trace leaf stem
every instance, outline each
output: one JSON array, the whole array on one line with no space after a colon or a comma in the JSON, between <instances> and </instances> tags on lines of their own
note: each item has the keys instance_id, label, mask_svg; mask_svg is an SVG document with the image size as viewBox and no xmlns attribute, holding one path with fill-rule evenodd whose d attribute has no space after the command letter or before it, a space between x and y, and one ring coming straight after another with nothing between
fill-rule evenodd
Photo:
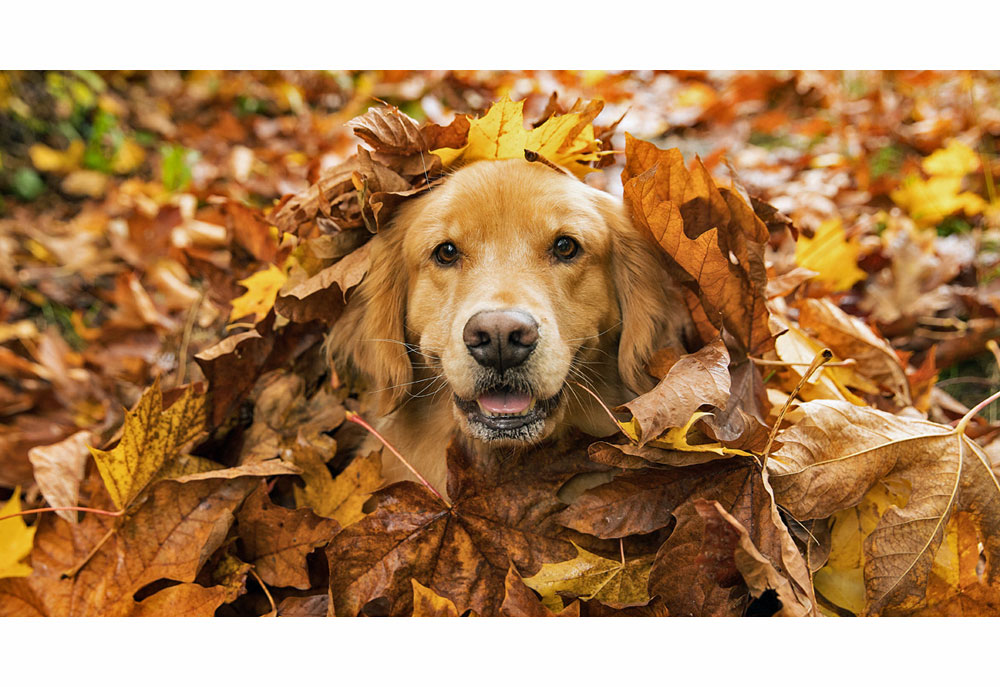
<instances>
[{"instance_id":1,"label":"leaf stem","mask_svg":"<svg viewBox=\"0 0 1000 687\"><path fill-rule=\"evenodd\" d=\"M779 414L769 434L768 440L761 458L761 471L765 469L771 448L782 421L788 409L801 389L814 372L828 362L832 357L832 350L825 348L818 352L806 371L802 376L792 392L788 397Z\"/></svg>"},{"instance_id":2,"label":"leaf stem","mask_svg":"<svg viewBox=\"0 0 1000 687\"><path fill-rule=\"evenodd\" d=\"M49 507L25 510L10 514L0 517L0 521L13 517L31 514L62 511L73 511L86 512L115 517L123 515L124 511L119 511L113 512L100 509L85 507Z\"/></svg>"},{"instance_id":3,"label":"leaf stem","mask_svg":"<svg viewBox=\"0 0 1000 687\"><path fill-rule=\"evenodd\" d=\"M258 583L264 592L270 604L272 609L271 613L266 614L271 617L277 617L277 609L273 598L268 588L252 567L248 570Z\"/></svg>"},{"instance_id":4,"label":"leaf stem","mask_svg":"<svg viewBox=\"0 0 1000 687\"><path fill-rule=\"evenodd\" d=\"M359 425L373 435L403 463L431 493L444 503L446 507L450 508L451 504L406 460L396 448L358 414L348 410L345 414L347 420Z\"/></svg>"},{"instance_id":5,"label":"leaf stem","mask_svg":"<svg viewBox=\"0 0 1000 687\"><path fill-rule=\"evenodd\" d=\"M972 408L959 422L955 427L955 431L960 434L964 433L966 428L976 414L984 408L1000 398L1000 391L998 391Z\"/></svg>"}]
</instances>

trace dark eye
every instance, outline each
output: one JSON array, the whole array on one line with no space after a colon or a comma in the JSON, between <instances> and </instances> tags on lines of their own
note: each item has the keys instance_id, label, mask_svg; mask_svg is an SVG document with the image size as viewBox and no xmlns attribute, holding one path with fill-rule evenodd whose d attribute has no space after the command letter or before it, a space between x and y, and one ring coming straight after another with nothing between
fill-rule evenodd
<instances>
[{"instance_id":1,"label":"dark eye","mask_svg":"<svg viewBox=\"0 0 1000 687\"><path fill-rule=\"evenodd\" d=\"M441 265L451 265L459 258L459 252L456 246L450 242L446 242L437 246L433 252L433 256L436 262Z\"/></svg>"},{"instance_id":2,"label":"dark eye","mask_svg":"<svg viewBox=\"0 0 1000 687\"><path fill-rule=\"evenodd\" d=\"M560 236L555 241L552 248L553 253L559 260L568 261L574 258L579 251L579 244L573 239L567 236Z\"/></svg>"}]
</instances>

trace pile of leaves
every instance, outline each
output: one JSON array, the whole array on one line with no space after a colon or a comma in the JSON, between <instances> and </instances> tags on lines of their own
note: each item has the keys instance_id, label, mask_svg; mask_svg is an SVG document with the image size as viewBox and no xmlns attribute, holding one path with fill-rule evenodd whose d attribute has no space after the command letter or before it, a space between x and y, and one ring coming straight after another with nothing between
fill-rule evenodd
<instances>
[{"instance_id":1,"label":"pile of leaves","mask_svg":"<svg viewBox=\"0 0 1000 687\"><path fill-rule=\"evenodd\" d=\"M70 223L41 214L41 231L12 220L5 285L42 309L105 279L113 312L92 328L77 304L55 317L89 345L79 346L59 330L28 331L35 318L4 323L17 346L0 348L0 409L15 422L1 434L0 482L13 488L0 517L43 505L63 510L0 520L0 615L707 615L996 614L1000 485L991 459L996 428L935 384L942 367L983 352L1000 327L990 282L969 278L970 265L988 273L998 260L974 244L995 229L991 160L957 137L930 151L906 180L849 205L852 215L814 218L787 205L780 182L762 194L748 166L717 164L625 135L624 155L614 156L615 120L596 126L603 103L579 101L566 108L553 96L527 127L524 103L502 98L480 115L420 124L395 106L374 107L348 124L361 143L354 155L331 165L304 166L305 181L271 208L255 207L224 171L188 202L151 181L79 210ZM398 204L437 185L448 171L472 160L525 157L588 177L616 171L630 216L663 249L697 329L690 351L662 350L649 365L659 385L614 412L622 434L604 441L569 435L500 466L470 452L460 437L449 437L447 494L438 494L414 481L381 486L379 454L359 455L364 430L349 419L373 415L359 382L328 371L319 346L368 269L368 240L387 225ZM701 111L684 126L698 139L698 118L713 110L722 123L736 102L693 77L685 88ZM287 118L301 128L317 123L300 111ZM100 218L110 210L119 224L105 235ZM214 341L220 321L239 331ZM770 75L771 96L782 93L782 79Z\"/></svg>"}]
</instances>

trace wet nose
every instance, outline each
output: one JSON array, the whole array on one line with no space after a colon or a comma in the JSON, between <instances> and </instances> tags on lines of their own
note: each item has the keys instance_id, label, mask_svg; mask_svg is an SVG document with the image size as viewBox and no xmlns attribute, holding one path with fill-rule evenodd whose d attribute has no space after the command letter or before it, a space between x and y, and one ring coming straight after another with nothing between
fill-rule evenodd
<instances>
[{"instance_id":1,"label":"wet nose","mask_svg":"<svg viewBox=\"0 0 1000 687\"><path fill-rule=\"evenodd\" d=\"M538 337L538 324L530 314L517 310L495 310L479 312L471 317L464 328L463 336L464 342L473 358L481 365L492 368L502 373L506 370L522 364L529 356L536 346Z\"/></svg>"}]
</instances>

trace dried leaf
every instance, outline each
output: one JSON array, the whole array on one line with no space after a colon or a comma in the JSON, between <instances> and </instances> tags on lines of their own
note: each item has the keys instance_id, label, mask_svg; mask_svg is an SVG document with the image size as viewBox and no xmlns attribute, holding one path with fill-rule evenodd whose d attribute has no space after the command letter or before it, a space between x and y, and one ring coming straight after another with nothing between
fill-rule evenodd
<instances>
[{"instance_id":1,"label":"dried leaf","mask_svg":"<svg viewBox=\"0 0 1000 687\"><path fill-rule=\"evenodd\" d=\"M415 580L411 580L413 588L413 617L458 617L459 614L453 602L436 594L430 589L422 585Z\"/></svg>"},{"instance_id":2,"label":"dried leaf","mask_svg":"<svg viewBox=\"0 0 1000 687\"><path fill-rule=\"evenodd\" d=\"M646 605L650 599L647 589L648 579L654 556L644 555L623 561L604 558L583 549L574 543L578 556L568 561L544 564L538 574L523 580L525 585L542 595L542 604L559 595L566 595L586 600L593 599L613 608L621 608Z\"/></svg>"},{"instance_id":3,"label":"dried leaf","mask_svg":"<svg viewBox=\"0 0 1000 687\"><path fill-rule=\"evenodd\" d=\"M835 292L849 289L856 283L868 276L857 265L860 248L856 243L847 239L840 218L832 218L823 222L817 229L812 239L800 234L796 244L796 261L799 266L817 273L815 280L827 283Z\"/></svg>"},{"instance_id":4,"label":"dried leaf","mask_svg":"<svg viewBox=\"0 0 1000 687\"><path fill-rule=\"evenodd\" d=\"M110 451L90 448L105 484L116 506L120 510L129 506L165 463L180 453L184 446L202 432L205 421L205 396L196 392L193 386L186 388L180 398L163 411L159 378L140 398L135 409L127 413L120 443Z\"/></svg>"},{"instance_id":5,"label":"dried leaf","mask_svg":"<svg viewBox=\"0 0 1000 687\"><path fill-rule=\"evenodd\" d=\"M91 441L89 431L80 431L57 443L46 446L34 447L28 451L28 457L31 462L35 479L44 498L49 505L55 507L71 507L77 505L80 483L84 477L86 460L89 455L88 445ZM77 522L77 513L73 511L58 511L57 515L72 523Z\"/></svg>"},{"instance_id":6,"label":"dried leaf","mask_svg":"<svg viewBox=\"0 0 1000 687\"><path fill-rule=\"evenodd\" d=\"M253 322L257 323L263 320L274 305L275 301L280 290L286 281L287 276L283 270L271 263L267 268L237 282L246 288L247 292L231 301L232 308L229 318L231 323L253 314Z\"/></svg>"},{"instance_id":7,"label":"dried leaf","mask_svg":"<svg viewBox=\"0 0 1000 687\"><path fill-rule=\"evenodd\" d=\"M308 509L287 509L271 503L264 486L260 486L246 501L238 514L239 534L248 562L252 563L261 577L267 584L280 587L311 588L305 557L315 549L327 544L340 527L336 521L319 517Z\"/></svg>"}]
</instances>

